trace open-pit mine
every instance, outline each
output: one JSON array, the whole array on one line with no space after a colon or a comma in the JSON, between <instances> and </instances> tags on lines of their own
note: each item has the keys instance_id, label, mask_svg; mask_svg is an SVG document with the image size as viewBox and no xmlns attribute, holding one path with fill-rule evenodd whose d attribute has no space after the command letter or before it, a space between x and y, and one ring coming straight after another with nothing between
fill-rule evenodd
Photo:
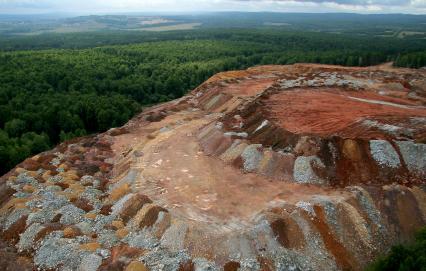
<instances>
[{"instance_id":1,"label":"open-pit mine","mask_svg":"<svg viewBox=\"0 0 426 271\"><path fill-rule=\"evenodd\" d=\"M72 140L61 144L52 150L29 158L0 179L0 265L9 270L125 270L129 271L216 270L361 270L394 245L412 240L415 232L426 224L426 70L396 69L388 65L363 68L349 68L327 65L298 64L287 66L260 66L241 71L220 72L182 98L146 109L122 127L112 129L105 133Z\"/></svg>"}]
</instances>

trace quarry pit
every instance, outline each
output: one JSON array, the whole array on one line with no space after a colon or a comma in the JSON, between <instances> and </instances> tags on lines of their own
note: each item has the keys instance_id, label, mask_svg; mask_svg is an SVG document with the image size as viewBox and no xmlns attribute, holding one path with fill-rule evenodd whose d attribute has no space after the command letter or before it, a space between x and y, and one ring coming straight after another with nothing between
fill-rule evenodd
<instances>
[{"instance_id":1,"label":"quarry pit","mask_svg":"<svg viewBox=\"0 0 426 271\"><path fill-rule=\"evenodd\" d=\"M7 248L0 251L25 270L35 267L45 270L137 270L129 267L138 266L144 270L361 270L393 245L411 240L415 232L426 224L426 72L421 70L397 69L385 65L365 68L348 68L327 65L297 64L288 66L260 66L241 71L219 73L182 98L149 108L123 126L101 134L65 142L53 150L28 159L3 177L0 190L3 200L0 212L1 240Z\"/></svg>"}]
</instances>

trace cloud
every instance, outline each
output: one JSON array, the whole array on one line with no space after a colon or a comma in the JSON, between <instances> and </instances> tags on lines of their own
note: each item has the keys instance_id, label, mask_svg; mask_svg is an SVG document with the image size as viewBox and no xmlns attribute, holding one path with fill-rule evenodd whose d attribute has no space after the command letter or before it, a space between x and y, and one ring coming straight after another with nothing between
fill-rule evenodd
<instances>
[{"instance_id":1,"label":"cloud","mask_svg":"<svg viewBox=\"0 0 426 271\"><path fill-rule=\"evenodd\" d=\"M52 3L48 1L38 1L26 0L16 1L0 0L0 8L50 8L52 7Z\"/></svg>"},{"instance_id":2,"label":"cloud","mask_svg":"<svg viewBox=\"0 0 426 271\"><path fill-rule=\"evenodd\" d=\"M369 13L401 13L422 14L426 14L426 0L233 0L243 3L253 3L274 5L283 7L284 11L311 12L346 12ZM306 10L302 9L306 8Z\"/></svg>"},{"instance_id":3,"label":"cloud","mask_svg":"<svg viewBox=\"0 0 426 271\"><path fill-rule=\"evenodd\" d=\"M277 0L273 1L263 0L237 0L235 1L246 2L288 2L286 3L290 2L313 3L332 3L348 5L370 5L397 6L401 6L408 5L412 2L414 1L410 0ZM416 1L422 2L426 2L425 0L418 0Z\"/></svg>"},{"instance_id":4,"label":"cloud","mask_svg":"<svg viewBox=\"0 0 426 271\"><path fill-rule=\"evenodd\" d=\"M374 12L379 13L387 13L398 12L426 14L426 0L0 0L0 13L43 12L69 12L92 13L132 12L173 11L179 12L192 11L272 11L297 12L349 12L370 13Z\"/></svg>"}]
</instances>

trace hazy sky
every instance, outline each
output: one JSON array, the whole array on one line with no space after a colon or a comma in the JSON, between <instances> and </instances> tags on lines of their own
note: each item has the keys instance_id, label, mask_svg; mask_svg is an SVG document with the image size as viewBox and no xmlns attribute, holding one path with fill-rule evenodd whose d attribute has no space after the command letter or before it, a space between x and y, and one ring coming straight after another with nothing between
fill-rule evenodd
<instances>
[{"instance_id":1,"label":"hazy sky","mask_svg":"<svg viewBox=\"0 0 426 271\"><path fill-rule=\"evenodd\" d=\"M149 0L151 1L143 0L0 0L0 13L8 13L12 14L23 13L53 13L58 12L91 14L98 13L131 12L182 12L205 11L268 11L291 12L346 12L369 13L407 13L426 14L426 0Z\"/></svg>"}]
</instances>

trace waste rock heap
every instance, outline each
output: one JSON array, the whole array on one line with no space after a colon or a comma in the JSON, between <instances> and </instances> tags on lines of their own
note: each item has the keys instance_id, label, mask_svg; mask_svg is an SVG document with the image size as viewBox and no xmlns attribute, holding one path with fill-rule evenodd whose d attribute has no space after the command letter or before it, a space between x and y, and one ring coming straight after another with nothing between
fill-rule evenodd
<instances>
[{"instance_id":1,"label":"waste rock heap","mask_svg":"<svg viewBox=\"0 0 426 271\"><path fill-rule=\"evenodd\" d=\"M241 71L219 73L182 98L146 109L122 127L112 129L105 133L72 140L61 144L52 150L29 158L0 179L0 266L5 270L78 270L85 271L108 270L181 270L361 270L377 257L388 251L392 245L410 241L417 230L426 225L426 71L394 68L385 65L365 68L349 68L323 65L297 64L289 66L260 66Z\"/></svg>"}]
</instances>

